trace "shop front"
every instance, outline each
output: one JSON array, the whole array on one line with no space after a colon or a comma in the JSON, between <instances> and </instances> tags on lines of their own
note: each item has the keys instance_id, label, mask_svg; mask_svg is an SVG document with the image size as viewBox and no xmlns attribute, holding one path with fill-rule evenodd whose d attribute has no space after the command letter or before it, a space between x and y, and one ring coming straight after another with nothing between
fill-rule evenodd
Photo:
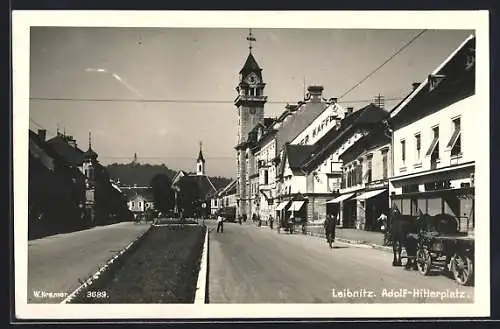
<instances>
[{"instance_id":1,"label":"shop front","mask_svg":"<svg viewBox=\"0 0 500 329\"><path fill-rule=\"evenodd\" d=\"M448 214L455 217L460 231L470 233L474 231L474 216L475 192L473 179L474 173L474 166L447 172L436 173L405 179L398 179L391 183L394 189L391 193L391 207L398 210L405 215L417 216L421 214L426 214L432 216L440 214Z\"/></svg>"},{"instance_id":2,"label":"shop front","mask_svg":"<svg viewBox=\"0 0 500 329\"><path fill-rule=\"evenodd\" d=\"M346 228L355 226L354 225L356 214L356 200L353 200L352 197L355 196L355 193L346 193L326 202L328 208L330 204L337 205L332 209L337 210L338 217L337 224L340 227L344 227Z\"/></svg>"},{"instance_id":3,"label":"shop front","mask_svg":"<svg viewBox=\"0 0 500 329\"><path fill-rule=\"evenodd\" d=\"M386 215L388 215L389 207L388 201L389 197L387 188L383 189L367 190L355 198L359 201L358 206L358 213L357 217L356 228L371 231L380 231L380 226L377 220L383 212Z\"/></svg>"}]
</instances>

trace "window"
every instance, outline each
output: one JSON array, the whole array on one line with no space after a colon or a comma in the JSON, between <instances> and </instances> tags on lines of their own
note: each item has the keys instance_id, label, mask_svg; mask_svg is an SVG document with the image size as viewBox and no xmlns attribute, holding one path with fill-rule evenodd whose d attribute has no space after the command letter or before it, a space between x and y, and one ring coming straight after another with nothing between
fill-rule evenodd
<instances>
[{"instance_id":1,"label":"window","mask_svg":"<svg viewBox=\"0 0 500 329\"><path fill-rule=\"evenodd\" d=\"M264 170L264 184L267 185L268 183L268 170Z\"/></svg>"},{"instance_id":2,"label":"window","mask_svg":"<svg viewBox=\"0 0 500 329\"><path fill-rule=\"evenodd\" d=\"M367 183L370 183L372 180L372 156L369 156L367 159L367 174L366 172Z\"/></svg>"},{"instance_id":3,"label":"window","mask_svg":"<svg viewBox=\"0 0 500 329\"><path fill-rule=\"evenodd\" d=\"M362 184L362 163L360 160L356 167L357 169L357 174L356 176L357 184Z\"/></svg>"},{"instance_id":4,"label":"window","mask_svg":"<svg viewBox=\"0 0 500 329\"><path fill-rule=\"evenodd\" d=\"M383 175L383 179L387 179L388 177L388 151L387 149L382 151L382 159Z\"/></svg>"},{"instance_id":5,"label":"window","mask_svg":"<svg viewBox=\"0 0 500 329\"><path fill-rule=\"evenodd\" d=\"M429 156L435 153L439 154L439 144L438 146L439 138L439 127L437 126L433 128L432 127L433 135L433 139L429 148L426 154L426 156Z\"/></svg>"},{"instance_id":6,"label":"window","mask_svg":"<svg viewBox=\"0 0 500 329\"><path fill-rule=\"evenodd\" d=\"M415 135L416 154L416 162L418 163L420 161L421 155L421 137L420 133L419 133Z\"/></svg>"},{"instance_id":7,"label":"window","mask_svg":"<svg viewBox=\"0 0 500 329\"><path fill-rule=\"evenodd\" d=\"M447 148L451 149L451 156L457 156L461 154L461 136L460 117L457 118L453 120L454 130L454 131L450 140L448 144L447 143Z\"/></svg>"},{"instance_id":8,"label":"window","mask_svg":"<svg viewBox=\"0 0 500 329\"><path fill-rule=\"evenodd\" d=\"M426 155L431 157L431 169L435 169L437 168L437 164L439 161L439 127L434 127L433 130L433 140L428 151L427 151Z\"/></svg>"},{"instance_id":9,"label":"window","mask_svg":"<svg viewBox=\"0 0 500 329\"><path fill-rule=\"evenodd\" d=\"M306 135L305 139L305 143L307 144L309 140L309 135Z\"/></svg>"},{"instance_id":10,"label":"window","mask_svg":"<svg viewBox=\"0 0 500 329\"><path fill-rule=\"evenodd\" d=\"M135 206L135 202L133 200L131 203L132 208L136 207Z\"/></svg>"},{"instance_id":11,"label":"window","mask_svg":"<svg viewBox=\"0 0 500 329\"><path fill-rule=\"evenodd\" d=\"M405 164L406 156L406 141L404 140L402 140L400 141L401 145L401 158L403 166Z\"/></svg>"}]
</instances>

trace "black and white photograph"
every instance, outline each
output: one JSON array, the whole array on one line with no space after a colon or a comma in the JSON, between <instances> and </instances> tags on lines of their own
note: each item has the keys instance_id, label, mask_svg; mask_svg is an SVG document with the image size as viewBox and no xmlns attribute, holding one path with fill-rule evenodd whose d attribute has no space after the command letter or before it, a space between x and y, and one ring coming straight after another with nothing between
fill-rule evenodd
<instances>
[{"instance_id":1,"label":"black and white photograph","mask_svg":"<svg viewBox=\"0 0 500 329\"><path fill-rule=\"evenodd\" d=\"M489 312L489 60L488 13L479 11L443 12L157 12L50 12L38 17L35 12L13 12L13 64L15 289L16 317L25 319L176 318L306 317L323 318L488 316Z\"/></svg>"}]
</instances>

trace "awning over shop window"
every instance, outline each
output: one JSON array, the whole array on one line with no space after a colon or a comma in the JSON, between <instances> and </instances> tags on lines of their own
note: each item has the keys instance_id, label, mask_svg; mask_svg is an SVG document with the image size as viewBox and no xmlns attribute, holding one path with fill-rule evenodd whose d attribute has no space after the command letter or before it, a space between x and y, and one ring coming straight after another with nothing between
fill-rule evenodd
<instances>
[{"instance_id":1,"label":"awning over shop window","mask_svg":"<svg viewBox=\"0 0 500 329\"><path fill-rule=\"evenodd\" d=\"M280 211L284 209L289 203L289 201L284 201L286 202L282 202L276 207L276 211Z\"/></svg>"},{"instance_id":2,"label":"awning over shop window","mask_svg":"<svg viewBox=\"0 0 500 329\"><path fill-rule=\"evenodd\" d=\"M292 211L299 211L302 207L304 203L304 201L293 201L291 207L287 210Z\"/></svg>"},{"instance_id":3,"label":"awning over shop window","mask_svg":"<svg viewBox=\"0 0 500 329\"><path fill-rule=\"evenodd\" d=\"M327 203L338 203L348 199L354 195L354 193L347 193L349 194L344 194L336 198L326 202Z\"/></svg>"},{"instance_id":4,"label":"awning over shop window","mask_svg":"<svg viewBox=\"0 0 500 329\"><path fill-rule=\"evenodd\" d=\"M388 190L384 189L381 189L379 190L375 190L366 192L356 197L357 200L363 200L368 199L372 197L376 196Z\"/></svg>"}]
</instances>

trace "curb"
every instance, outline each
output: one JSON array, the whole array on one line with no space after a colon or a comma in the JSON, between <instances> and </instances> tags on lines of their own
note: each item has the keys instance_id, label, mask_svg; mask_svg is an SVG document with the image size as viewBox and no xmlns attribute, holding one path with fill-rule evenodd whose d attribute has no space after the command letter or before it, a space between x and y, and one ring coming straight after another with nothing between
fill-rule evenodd
<instances>
[{"instance_id":1,"label":"curb","mask_svg":"<svg viewBox=\"0 0 500 329\"><path fill-rule=\"evenodd\" d=\"M93 282L98 280L101 275L105 272L109 270L110 266L122 256L135 244L144 236L150 231L152 226L149 227L149 228L137 237L126 246L119 252L106 262L106 264L98 269L99 270L92 275L62 301L60 304L65 304L69 303L81 293L85 289L91 286Z\"/></svg>"},{"instance_id":2,"label":"curb","mask_svg":"<svg viewBox=\"0 0 500 329\"><path fill-rule=\"evenodd\" d=\"M208 264L208 241L209 237L208 232L208 228L206 227L205 237L200 265L200 269L198 275L196 291L195 295L194 304L205 304L206 298L206 292L208 272L207 270Z\"/></svg>"}]
</instances>

